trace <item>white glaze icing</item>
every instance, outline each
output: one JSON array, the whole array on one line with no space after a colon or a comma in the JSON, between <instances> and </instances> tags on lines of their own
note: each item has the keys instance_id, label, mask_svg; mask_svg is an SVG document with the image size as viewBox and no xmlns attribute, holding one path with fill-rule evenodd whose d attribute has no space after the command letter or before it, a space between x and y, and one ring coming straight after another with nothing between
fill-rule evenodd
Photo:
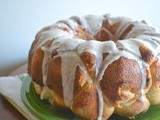
<instances>
[{"instance_id":1,"label":"white glaze icing","mask_svg":"<svg viewBox=\"0 0 160 120\"><path fill-rule=\"evenodd\" d=\"M99 112L98 110L99 113L97 119L97 120L101 120L102 119L103 111L104 102L103 99L103 94L99 84L99 82L97 82L96 87L98 95L99 105L99 110L98 108Z\"/></svg>"},{"instance_id":2,"label":"white glaze icing","mask_svg":"<svg viewBox=\"0 0 160 120\"><path fill-rule=\"evenodd\" d=\"M95 32L96 34L96 31L100 30L98 29L101 28L104 17L102 16L88 15L83 17L85 18L83 19L86 19L86 23L88 24L87 27L89 28L87 28L90 34L94 36Z\"/></svg>"},{"instance_id":3,"label":"white glaze icing","mask_svg":"<svg viewBox=\"0 0 160 120\"><path fill-rule=\"evenodd\" d=\"M81 27L85 29L86 28L88 28L88 25L86 19L82 18L84 17L72 16L74 17L69 18L78 23L79 22L81 26Z\"/></svg>"},{"instance_id":4,"label":"white glaze icing","mask_svg":"<svg viewBox=\"0 0 160 120\"><path fill-rule=\"evenodd\" d=\"M46 86L47 75L48 71L48 63L50 59L50 54L51 56L50 52L49 52L44 48L43 47L41 48L44 52L44 56L43 59L42 68L43 82L44 85Z\"/></svg>"},{"instance_id":5,"label":"white glaze icing","mask_svg":"<svg viewBox=\"0 0 160 120\"><path fill-rule=\"evenodd\" d=\"M141 92L141 96L139 100L142 102L144 102L146 97L144 90L144 88L142 88L140 92Z\"/></svg>"},{"instance_id":6,"label":"white glaze icing","mask_svg":"<svg viewBox=\"0 0 160 120\"><path fill-rule=\"evenodd\" d=\"M95 55L96 59L95 67L96 69L96 76L98 74L99 68L101 65L103 57L102 55L102 51L103 47L101 46L104 45L100 43L102 42L98 42L94 40L91 40L87 42L84 42L78 46L77 51L77 52L80 56L83 52L88 52L94 55ZM100 44L97 44L98 43Z\"/></svg>"},{"instance_id":7,"label":"white glaze icing","mask_svg":"<svg viewBox=\"0 0 160 120\"><path fill-rule=\"evenodd\" d=\"M130 24L132 21L130 18L120 17L118 18L117 19L117 23L121 21L120 26L117 28L115 36L117 40L119 37L123 32Z\"/></svg>"},{"instance_id":8,"label":"white glaze icing","mask_svg":"<svg viewBox=\"0 0 160 120\"><path fill-rule=\"evenodd\" d=\"M94 81L90 77L85 67L83 66L79 57L83 52L87 52L96 56L96 61L95 65L97 81L96 86L99 99L99 114L97 120L101 120L103 112L103 98L101 89L98 82L102 79L104 73L108 66L121 57L125 57L125 58L134 60L138 63L141 73L142 77L141 94L141 100L143 101L145 97L144 89L146 85L146 69L148 66L143 60L140 53L139 48L141 44L145 44L153 53L155 58L158 56L160 49L160 34L156 33L155 29L145 24L128 18L122 17L114 17L114 18L109 15L99 16L91 15L83 17L78 17L76 16L72 17L68 20L60 21L53 25L43 29L37 34L36 39L39 39L34 48L37 49L44 45L48 40L52 41L51 45L47 48L46 49L42 47L43 52L47 49L50 54L58 52L58 55L53 58L55 58L60 56L62 63L61 67L62 81L64 100L65 104L69 107L71 106L71 102L73 98L73 92L75 75L76 67L79 66L86 74L88 83L92 83ZM79 39L75 39L74 37L77 33L76 29L79 25L90 33L91 36L95 36L95 35L101 28L105 31L111 36L112 36L111 32L104 28L102 28L102 23L104 19L107 19L109 24L111 26L117 23L120 23L119 27L118 27L114 36L116 38L116 42L110 41L101 42L94 40L87 41ZM134 25L123 41L118 39L118 38L130 24ZM49 55L45 53L43 61L43 73L44 85L46 78L46 69L45 67L47 63ZM103 60L103 53L108 53L109 55ZM69 29L69 31L64 31L59 28L64 27Z\"/></svg>"},{"instance_id":9,"label":"white glaze icing","mask_svg":"<svg viewBox=\"0 0 160 120\"><path fill-rule=\"evenodd\" d=\"M72 29L73 33L76 34L76 32L77 34L76 29L78 25L77 23L70 19L61 21L58 22L63 23L67 25L68 25L68 27Z\"/></svg>"},{"instance_id":10,"label":"white glaze icing","mask_svg":"<svg viewBox=\"0 0 160 120\"><path fill-rule=\"evenodd\" d=\"M61 55L61 64L62 62L61 67L62 81L63 91L63 95L65 104L68 108L71 104L71 102L73 98L74 82L75 78L75 74L76 68L80 60L79 61L79 57L76 56L78 55L74 52L70 54L71 53L66 52L65 53Z\"/></svg>"},{"instance_id":11,"label":"white glaze icing","mask_svg":"<svg viewBox=\"0 0 160 120\"><path fill-rule=\"evenodd\" d=\"M128 39L121 41L117 41L117 43L119 47L120 50L121 48L131 52L137 56L140 57L141 55L139 49L139 48L142 43L140 40L132 39Z\"/></svg>"}]
</instances>

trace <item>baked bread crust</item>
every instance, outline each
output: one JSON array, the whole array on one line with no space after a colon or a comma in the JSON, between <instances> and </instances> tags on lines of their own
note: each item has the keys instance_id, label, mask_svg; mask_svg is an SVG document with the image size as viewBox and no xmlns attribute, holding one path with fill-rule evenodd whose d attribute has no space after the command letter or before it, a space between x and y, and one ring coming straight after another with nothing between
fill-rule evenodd
<instances>
[{"instance_id":1,"label":"baked bread crust","mask_svg":"<svg viewBox=\"0 0 160 120\"><path fill-rule=\"evenodd\" d=\"M82 17L73 16L67 20L58 21L58 22L50 26L44 28L38 32L29 52L28 63L28 72L34 83L36 91L41 97L41 99L48 99L50 103L63 108L69 108L77 115L86 119L107 119L114 113L128 117L133 117L148 110L150 104L160 104L160 87L159 89L160 63L159 55L160 47L160 35L155 28L150 26L144 21L140 22L124 17L113 17L107 14L102 16L89 15Z\"/></svg>"}]
</instances>

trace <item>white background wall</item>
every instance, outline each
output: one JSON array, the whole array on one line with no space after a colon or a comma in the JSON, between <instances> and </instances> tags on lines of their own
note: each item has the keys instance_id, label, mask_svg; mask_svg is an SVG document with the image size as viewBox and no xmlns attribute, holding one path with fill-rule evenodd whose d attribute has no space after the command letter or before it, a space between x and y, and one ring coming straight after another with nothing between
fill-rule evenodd
<instances>
[{"instance_id":1,"label":"white background wall","mask_svg":"<svg viewBox=\"0 0 160 120\"><path fill-rule=\"evenodd\" d=\"M154 26L160 29L160 0L0 0L0 76L4 75L8 75L11 71L18 67L27 61L28 52L31 44L37 32L43 27L51 24L61 19L66 19L72 15L76 15L81 16L89 14L100 14L109 13L115 16L127 16L135 19L140 20L144 19L150 22Z\"/></svg>"}]
</instances>

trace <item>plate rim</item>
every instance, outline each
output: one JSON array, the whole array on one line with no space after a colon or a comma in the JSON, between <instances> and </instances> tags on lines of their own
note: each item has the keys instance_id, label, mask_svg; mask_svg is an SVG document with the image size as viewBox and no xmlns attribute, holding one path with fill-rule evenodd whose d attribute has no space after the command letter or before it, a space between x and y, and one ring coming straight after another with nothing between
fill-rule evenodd
<instances>
[{"instance_id":1,"label":"plate rim","mask_svg":"<svg viewBox=\"0 0 160 120\"><path fill-rule=\"evenodd\" d=\"M46 109L44 110L43 109L43 113L41 111L37 111L36 109L37 105L39 105L39 103L36 103L36 104L34 107L31 103L28 99L29 99L35 94L37 94L35 97L35 98L39 95L36 93L34 87L33 88L33 83L30 77L29 76L25 76L25 77L20 78L22 79L22 85L20 91L22 101L26 108L36 117L41 120L62 120L66 119L67 120L71 120L68 118L66 118L62 116L56 115L56 113L54 114L50 113L52 112L48 112L49 110L47 108L43 107L44 108ZM34 93L31 94L30 91L31 89L34 90ZM42 100L42 102L45 101L49 102L46 100ZM33 105L35 102L36 101L33 101ZM40 106L42 105L39 106L42 107L44 105ZM47 110L47 112L46 112L45 110ZM28 94L28 98L27 97ZM40 114L41 112L42 114Z\"/></svg>"},{"instance_id":2,"label":"plate rim","mask_svg":"<svg viewBox=\"0 0 160 120\"><path fill-rule=\"evenodd\" d=\"M33 108L33 107L30 102L29 102L27 97L26 94L30 95L31 93L30 92L31 89L35 90L33 91L35 92L31 94L33 94L37 94L35 95L39 97L34 88L34 86L30 76L28 75L26 76L21 77L22 83L20 91L21 98L23 103L28 110L36 117L41 120L65 120L63 119L67 120L71 120L71 118L60 117L59 115L56 115L56 112L54 115L47 111L47 112L45 111L47 108L46 109L43 105L43 107L45 110L44 110L42 114L43 114L43 116L38 114L40 113L34 109L36 108ZM137 120L151 120L146 117L149 116L144 113L138 115L134 118ZM160 105L153 105L154 106L150 106L149 110L146 112L153 110L151 111L156 111L157 113L156 107L158 106L159 110L159 114L160 112ZM113 119L112 118L110 119L112 120L113 120L115 119L114 118L115 118L118 120L128 120L128 118L119 116L117 116L119 117L114 117L118 115L112 115L114 116L113 118ZM76 119L74 117L77 117L75 116L73 117L72 118L72 119ZM41 100L42 101L48 101L46 100ZM156 117L158 115L156 114L155 114ZM155 116L153 115L152 116L152 118ZM154 113L155 112L152 112L152 114ZM157 120L159 119L157 118L156 118ZM40 97L39 99L40 101ZM47 119L46 117L47 115ZM120 118L118 119L116 118ZM160 117L159 118L160 120Z\"/></svg>"}]
</instances>

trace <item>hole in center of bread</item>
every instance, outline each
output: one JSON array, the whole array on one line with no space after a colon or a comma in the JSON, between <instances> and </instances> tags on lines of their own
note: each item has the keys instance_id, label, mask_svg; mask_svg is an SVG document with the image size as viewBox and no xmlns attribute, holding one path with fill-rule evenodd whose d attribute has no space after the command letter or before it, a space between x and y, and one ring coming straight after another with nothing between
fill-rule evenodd
<instances>
[{"instance_id":1,"label":"hole in center of bread","mask_svg":"<svg viewBox=\"0 0 160 120\"><path fill-rule=\"evenodd\" d=\"M127 38L128 32L129 34L134 26L133 24L129 24L123 25L123 27L121 26L121 22L118 22L114 24L110 24L107 20L104 20L101 27L95 31L89 30L87 28L83 28L80 26L78 26L76 30L77 34L76 37L86 40L90 40L105 41L111 41L111 40L115 42L118 40L125 40L123 39Z\"/></svg>"}]
</instances>

